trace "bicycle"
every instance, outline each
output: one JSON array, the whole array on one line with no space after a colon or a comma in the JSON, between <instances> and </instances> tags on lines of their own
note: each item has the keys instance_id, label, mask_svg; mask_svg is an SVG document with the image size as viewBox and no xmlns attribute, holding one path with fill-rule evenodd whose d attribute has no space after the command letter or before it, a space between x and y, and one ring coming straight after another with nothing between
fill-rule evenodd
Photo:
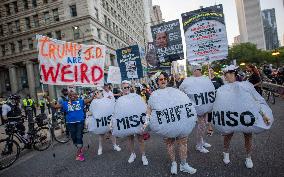
<instances>
[{"instance_id":1,"label":"bicycle","mask_svg":"<svg viewBox=\"0 0 284 177\"><path fill-rule=\"evenodd\" d=\"M67 143L70 139L69 132L67 130L65 119L64 113L60 112L56 112L52 118L51 118L49 123L49 127L51 131L52 136L57 142L62 143Z\"/></svg>"},{"instance_id":2,"label":"bicycle","mask_svg":"<svg viewBox=\"0 0 284 177\"><path fill-rule=\"evenodd\" d=\"M35 150L39 151L43 151L49 148L51 144L51 136L50 131L48 127L44 127L38 126L31 131L28 135L29 136L28 138L24 137L23 133L22 131L18 129L17 125L19 124L23 124L23 121L13 122L14 121L10 121L6 124L5 131L5 132L7 136L5 139L0 140L0 170L4 169L12 165L18 159L21 152L25 149L30 149L32 146ZM24 144L23 148L22 146L21 148L20 144Z\"/></svg>"}]
</instances>

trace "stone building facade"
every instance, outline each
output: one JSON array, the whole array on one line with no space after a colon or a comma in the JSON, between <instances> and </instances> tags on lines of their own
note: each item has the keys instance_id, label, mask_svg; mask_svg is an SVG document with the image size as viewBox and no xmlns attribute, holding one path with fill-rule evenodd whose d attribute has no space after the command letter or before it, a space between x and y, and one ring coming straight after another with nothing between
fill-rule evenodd
<instances>
[{"instance_id":1,"label":"stone building facade","mask_svg":"<svg viewBox=\"0 0 284 177\"><path fill-rule=\"evenodd\" d=\"M14 93L29 94L36 99L37 93L41 91L40 77L37 56L37 43L34 35L39 34L66 41L70 41L86 44L99 44L106 45L108 49L105 72L107 73L108 66L113 65L117 65L115 50L119 48L135 44L142 46L145 44L144 34L145 22L144 5L143 0L0 0L0 63L0 93L5 94ZM61 88L57 86L45 85L44 89L49 91L52 98L57 96Z\"/></svg>"}]
</instances>

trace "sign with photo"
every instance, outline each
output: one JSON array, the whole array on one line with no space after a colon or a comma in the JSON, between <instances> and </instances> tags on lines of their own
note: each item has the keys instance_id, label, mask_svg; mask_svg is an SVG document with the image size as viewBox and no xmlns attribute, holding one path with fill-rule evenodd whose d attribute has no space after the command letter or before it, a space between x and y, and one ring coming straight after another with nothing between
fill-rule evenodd
<instances>
[{"instance_id":1,"label":"sign with photo","mask_svg":"<svg viewBox=\"0 0 284 177\"><path fill-rule=\"evenodd\" d=\"M120 68L121 78L123 80L135 79L139 79L143 77L143 71L140 54L139 46L138 45L135 45L116 50L117 58L118 63Z\"/></svg>"},{"instance_id":2,"label":"sign with photo","mask_svg":"<svg viewBox=\"0 0 284 177\"><path fill-rule=\"evenodd\" d=\"M219 60L226 59L228 55L228 47L227 34L225 25L223 9L222 5L217 5L209 7L200 9L182 14L183 30L184 28L186 46L187 54L187 60L190 62L202 63L203 62L209 62Z\"/></svg>"},{"instance_id":3,"label":"sign with photo","mask_svg":"<svg viewBox=\"0 0 284 177\"><path fill-rule=\"evenodd\" d=\"M156 49L156 54L160 63L160 67L167 66L171 66L171 62L173 61L180 60L184 58L183 48L181 35L179 19L175 20L156 25L151 27L152 35Z\"/></svg>"}]
</instances>

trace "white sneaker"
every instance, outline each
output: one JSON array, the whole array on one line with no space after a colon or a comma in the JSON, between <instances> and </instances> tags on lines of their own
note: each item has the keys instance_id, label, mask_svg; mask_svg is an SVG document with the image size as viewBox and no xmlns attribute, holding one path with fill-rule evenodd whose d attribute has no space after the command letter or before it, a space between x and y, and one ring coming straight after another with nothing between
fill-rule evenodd
<instances>
[{"instance_id":1,"label":"white sneaker","mask_svg":"<svg viewBox=\"0 0 284 177\"><path fill-rule=\"evenodd\" d=\"M131 153L131 154L128 160L128 163L130 163L134 162L135 158L136 158L136 154L135 153Z\"/></svg>"},{"instance_id":2,"label":"white sneaker","mask_svg":"<svg viewBox=\"0 0 284 177\"><path fill-rule=\"evenodd\" d=\"M99 148L98 151L98 155L102 155L102 148Z\"/></svg>"},{"instance_id":3,"label":"white sneaker","mask_svg":"<svg viewBox=\"0 0 284 177\"><path fill-rule=\"evenodd\" d=\"M248 169L254 168L253 167L253 163L251 159L251 157L247 158L246 159L245 164Z\"/></svg>"},{"instance_id":4,"label":"white sneaker","mask_svg":"<svg viewBox=\"0 0 284 177\"><path fill-rule=\"evenodd\" d=\"M180 164L180 171L192 174L196 173L197 170L188 165L188 163L183 164L185 165Z\"/></svg>"},{"instance_id":5,"label":"white sneaker","mask_svg":"<svg viewBox=\"0 0 284 177\"><path fill-rule=\"evenodd\" d=\"M174 162L172 162L171 170L171 174L175 175L176 173L177 175L177 164L174 160Z\"/></svg>"},{"instance_id":6,"label":"white sneaker","mask_svg":"<svg viewBox=\"0 0 284 177\"><path fill-rule=\"evenodd\" d=\"M206 143L203 143L203 147L208 148L212 147L212 145L208 143L204 142Z\"/></svg>"},{"instance_id":7,"label":"white sneaker","mask_svg":"<svg viewBox=\"0 0 284 177\"><path fill-rule=\"evenodd\" d=\"M230 163L229 154L230 153L227 153L223 152L223 161L225 164L229 164Z\"/></svg>"},{"instance_id":8,"label":"white sneaker","mask_svg":"<svg viewBox=\"0 0 284 177\"><path fill-rule=\"evenodd\" d=\"M208 153L209 151L205 148L203 146L199 147L201 146L196 146L196 150L202 153Z\"/></svg>"},{"instance_id":9,"label":"white sneaker","mask_svg":"<svg viewBox=\"0 0 284 177\"><path fill-rule=\"evenodd\" d=\"M117 145L113 145L113 148L114 150L119 152L120 150L121 152L121 148Z\"/></svg>"},{"instance_id":10,"label":"white sneaker","mask_svg":"<svg viewBox=\"0 0 284 177\"><path fill-rule=\"evenodd\" d=\"M146 166L148 165L148 161L145 155L143 155L142 158L143 165Z\"/></svg>"}]
</instances>

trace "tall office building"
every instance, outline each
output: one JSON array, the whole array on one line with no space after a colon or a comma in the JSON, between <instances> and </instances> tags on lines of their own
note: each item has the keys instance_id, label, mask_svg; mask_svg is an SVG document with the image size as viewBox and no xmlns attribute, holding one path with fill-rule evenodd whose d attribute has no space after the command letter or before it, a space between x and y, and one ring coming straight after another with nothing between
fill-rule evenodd
<instances>
[{"instance_id":1,"label":"tall office building","mask_svg":"<svg viewBox=\"0 0 284 177\"><path fill-rule=\"evenodd\" d=\"M41 89L40 82L39 69L37 57L35 34L40 34L65 41L69 41L87 44L102 44L108 47L105 72L110 65L117 65L115 49L134 44L144 45L144 34L145 14L143 0L16 0L1 0L0 3L0 64L0 94L12 92L28 93L35 98L37 93ZM56 96L55 91L61 89L57 86L48 86L48 90L52 97Z\"/></svg>"},{"instance_id":2,"label":"tall office building","mask_svg":"<svg viewBox=\"0 0 284 177\"><path fill-rule=\"evenodd\" d=\"M259 0L235 0L237 10L239 27L240 35L240 39L241 43L250 42L256 44L258 49L266 49L264 33L263 26L261 11L260 2Z\"/></svg>"},{"instance_id":3,"label":"tall office building","mask_svg":"<svg viewBox=\"0 0 284 177\"><path fill-rule=\"evenodd\" d=\"M154 4L152 11L151 17L152 25L156 25L162 23L163 21L162 13L160 7L161 6L155 5Z\"/></svg>"},{"instance_id":4,"label":"tall office building","mask_svg":"<svg viewBox=\"0 0 284 177\"><path fill-rule=\"evenodd\" d=\"M262 11L262 16L263 20L264 30L266 44L266 48L267 50L271 50L275 49L279 47L279 43L277 27L275 12L275 11L274 7L273 9L267 9Z\"/></svg>"}]
</instances>

